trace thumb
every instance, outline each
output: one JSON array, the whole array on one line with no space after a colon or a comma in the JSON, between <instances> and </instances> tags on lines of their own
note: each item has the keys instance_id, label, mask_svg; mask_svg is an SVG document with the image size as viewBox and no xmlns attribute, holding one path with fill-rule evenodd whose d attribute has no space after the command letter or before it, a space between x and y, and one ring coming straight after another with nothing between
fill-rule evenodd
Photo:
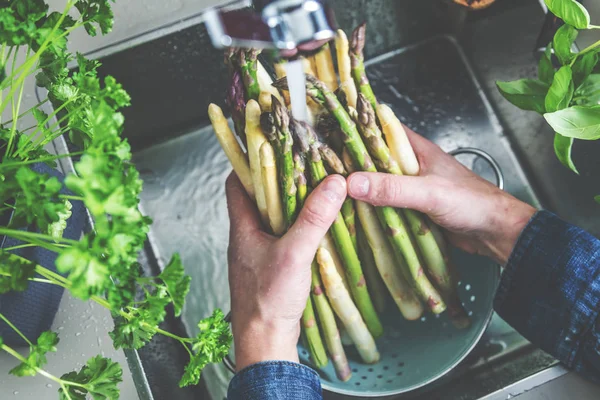
<instances>
[{"instance_id":1,"label":"thumb","mask_svg":"<svg viewBox=\"0 0 600 400\"><path fill-rule=\"evenodd\" d=\"M346 183L345 179L338 175L332 175L325 179L311 194L306 201L296 221L280 241L282 246L293 248L295 253L308 256L312 259L321 241L338 215L347 194Z\"/></svg>"},{"instance_id":2,"label":"thumb","mask_svg":"<svg viewBox=\"0 0 600 400\"><path fill-rule=\"evenodd\" d=\"M348 179L348 190L349 194L352 198L366 202L376 206L388 206L400 208L408 208L430 214L441 210L435 209L440 206L440 195L444 190L434 177L406 176L402 176L380 173L353 173Z\"/></svg>"}]
</instances>

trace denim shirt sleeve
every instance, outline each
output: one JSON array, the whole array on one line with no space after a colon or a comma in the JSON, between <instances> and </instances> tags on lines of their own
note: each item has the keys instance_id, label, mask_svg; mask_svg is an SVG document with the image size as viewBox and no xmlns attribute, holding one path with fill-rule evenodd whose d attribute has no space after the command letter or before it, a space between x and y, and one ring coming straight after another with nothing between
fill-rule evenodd
<instances>
[{"instance_id":1,"label":"denim shirt sleeve","mask_svg":"<svg viewBox=\"0 0 600 400\"><path fill-rule=\"evenodd\" d=\"M547 211L540 211L532 219L521 235L505 269L495 300L495 308L499 315L531 342L558 359L567 366L596 381L600 381L600 240L581 229L566 223Z\"/></svg>"},{"instance_id":2,"label":"denim shirt sleeve","mask_svg":"<svg viewBox=\"0 0 600 400\"><path fill-rule=\"evenodd\" d=\"M322 392L319 377L315 371L301 364L283 361L269 361L251 365L237 373L229 384L228 395L228 400L322 400Z\"/></svg>"}]
</instances>

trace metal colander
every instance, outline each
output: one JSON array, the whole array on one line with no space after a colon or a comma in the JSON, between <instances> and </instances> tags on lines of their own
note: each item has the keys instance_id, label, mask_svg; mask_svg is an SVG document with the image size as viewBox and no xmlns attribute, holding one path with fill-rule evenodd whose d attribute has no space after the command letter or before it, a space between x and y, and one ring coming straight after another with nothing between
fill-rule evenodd
<instances>
[{"instance_id":1,"label":"metal colander","mask_svg":"<svg viewBox=\"0 0 600 400\"><path fill-rule=\"evenodd\" d=\"M462 330L454 327L447 314L435 315L430 313L424 314L420 320L414 321L405 320L393 302L389 301L385 312L380 317L384 327L384 335L375 341L382 359L375 365L363 364L357 351L351 346L345 347L352 374L351 378L345 383L337 379L332 362L322 369L315 369L320 375L322 386L325 390L347 396L374 397L397 395L421 388L443 377L457 366L472 351L483 335L493 315L493 301L500 278L500 266L485 257L468 254L453 248L451 255L460 277L458 288L460 298L471 319L471 326ZM473 148L462 148L449 153L465 164L458 156L468 156L472 157L468 166L483 177L492 181L503 190L504 178L499 166L489 154L481 150ZM299 342L298 349L301 363L312 367L312 362L307 349ZM224 364L234 373L236 365L227 357ZM482 162L487 165L481 171L476 171L475 165Z\"/></svg>"},{"instance_id":2,"label":"metal colander","mask_svg":"<svg viewBox=\"0 0 600 400\"><path fill-rule=\"evenodd\" d=\"M318 370L323 388L329 391L345 395L369 397L396 395L420 388L442 377L460 363L476 345L483 334L492 316L492 302L499 280L499 267L489 260L482 257L470 255L457 250L452 254L462 279L459 286L459 295L471 319L471 326L463 330L455 329L446 312L441 315L426 314L418 321L406 321L392 302L387 304L387 310L381 317L384 327L384 335L376 341L381 357L380 362L374 365L367 365L362 362L357 352L350 346L346 350L352 372L352 378L346 382L338 381L331 361L325 368ZM307 365L312 365L306 348L299 344L298 348L301 362Z\"/></svg>"}]
</instances>

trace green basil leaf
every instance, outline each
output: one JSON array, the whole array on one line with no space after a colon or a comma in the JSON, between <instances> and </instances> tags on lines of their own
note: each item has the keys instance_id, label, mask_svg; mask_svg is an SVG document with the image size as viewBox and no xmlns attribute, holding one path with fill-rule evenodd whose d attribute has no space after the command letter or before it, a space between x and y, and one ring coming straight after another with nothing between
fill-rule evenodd
<instances>
[{"instance_id":1,"label":"green basil leaf","mask_svg":"<svg viewBox=\"0 0 600 400\"><path fill-rule=\"evenodd\" d=\"M546 112L550 113L559 110L563 109L568 107L573 96L574 89L572 77L572 69L568 66L562 66L555 75L553 82L545 98L545 104Z\"/></svg>"},{"instance_id":2,"label":"green basil leaf","mask_svg":"<svg viewBox=\"0 0 600 400\"><path fill-rule=\"evenodd\" d=\"M550 11L555 15L560 18L566 23L580 29L587 29L590 24L590 16L587 10L578 2L574 0L545 0L545 3Z\"/></svg>"},{"instance_id":3,"label":"green basil leaf","mask_svg":"<svg viewBox=\"0 0 600 400\"><path fill-rule=\"evenodd\" d=\"M585 81L592 72L594 68L598 62L598 54L594 52L590 52L585 54L577 59L572 68L573 76L574 87L577 88Z\"/></svg>"},{"instance_id":4,"label":"green basil leaf","mask_svg":"<svg viewBox=\"0 0 600 400\"><path fill-rule=\"evenodd\" d=\"M554 147L555 153L560 162L566 167L570 169L575 173L579 174L578 170L573 162L571 157L572 153L572 147L574 142L574 138L565 137L557 133L554 139Z\"/></svg>"},{"instance_id":5,"label":"green basil leaf","mask_svg":"<svg viewBox=\"0 0 600 400\"><path fill-rule=\"evenodd\" d=\"M541 56L538 67L538 76L539 80L548 84L548 85L552 84L553 80L554 80L555 70L551 60L552 50L552 44L550 43L547 47L543 55Z\"/></svg>"},{"instance_id":6,"label":"green basil leaf","mask_svg":"<svg viewBox=\"0 0 600 400\"><path fill-rule=\"evenodd\" d=\"M545 112L545 98L549 88L547 84L539 80L527 79L524 79L511 82L507 82L497 81L496 83L501 94L510 102L516 106L524 110L535 111L542 114Z\"/></svg>"},{"instance_id":7,"label":"green basil leaf","mask_svg":"<svg viewBox=\"0 0 600 400\"><path fill-rule=\"evenodd\" d=\"M591 74L576 91L575 97L578 99L576 101L578 105L596 105L600 104L600 74Z\"/></svg>"},{"instance_id":8,"label":"green basil leaf","mask_svg":"<svg viewBox=\"0 0 600 400\"><path fill-rule=\"evenodd\" d=\"M572 46L578 35L578 31L569 25L563 25L556 33L553 40L553 45L554 51L561 64L565 65L570 63L575 55L572 51Z\"/></svg>"},{"instance_id":9,"label":"green basil leaf","mask_svg":"<svg viewBox=\"0 0 600 400\"><path fill-rule=\"evenodd\" d=\"M556 132L564 136L585 140L593 140L600 139L600 105L594 106L575 106L554 112L543 114L546 120Z\"/></svg>"}]
</instances>

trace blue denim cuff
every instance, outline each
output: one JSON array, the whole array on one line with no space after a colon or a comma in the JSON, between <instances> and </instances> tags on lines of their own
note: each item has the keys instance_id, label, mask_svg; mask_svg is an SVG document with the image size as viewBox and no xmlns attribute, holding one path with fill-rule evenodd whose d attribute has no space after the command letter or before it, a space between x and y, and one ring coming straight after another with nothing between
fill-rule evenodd
<instances>
[{"instance_id":1,"label":"blue denim cuff","mask_svg":"<svg viewBox=\"0 0 600 400\"><path fill-rule=\"evenodd\" d=\"M322 400L322 391L318 374L313 370L301 364L284 361L268 361L251 365L238 372L229 384L228 395L228 400L285 400L289 399L300 400Z\"/></svg>"},{"instance_id":2,"label":"blue denim cuff","mask_svg":"<svg viewBox=\"0 0 600 400\"><path fill-rule=\"evenodd\" d=\"M495 300L495 309L500 316L531 342L572 368L579 369L584 368L582 364L599 358L584 353L591 343L596 343L596 353L598 349L598 342L593 340L597 328L596 323L600 309L600 241L588 233L561 220L550 212L540 210L532 219L522 233L508 261Z\"/></svg>"}]
</instances>

